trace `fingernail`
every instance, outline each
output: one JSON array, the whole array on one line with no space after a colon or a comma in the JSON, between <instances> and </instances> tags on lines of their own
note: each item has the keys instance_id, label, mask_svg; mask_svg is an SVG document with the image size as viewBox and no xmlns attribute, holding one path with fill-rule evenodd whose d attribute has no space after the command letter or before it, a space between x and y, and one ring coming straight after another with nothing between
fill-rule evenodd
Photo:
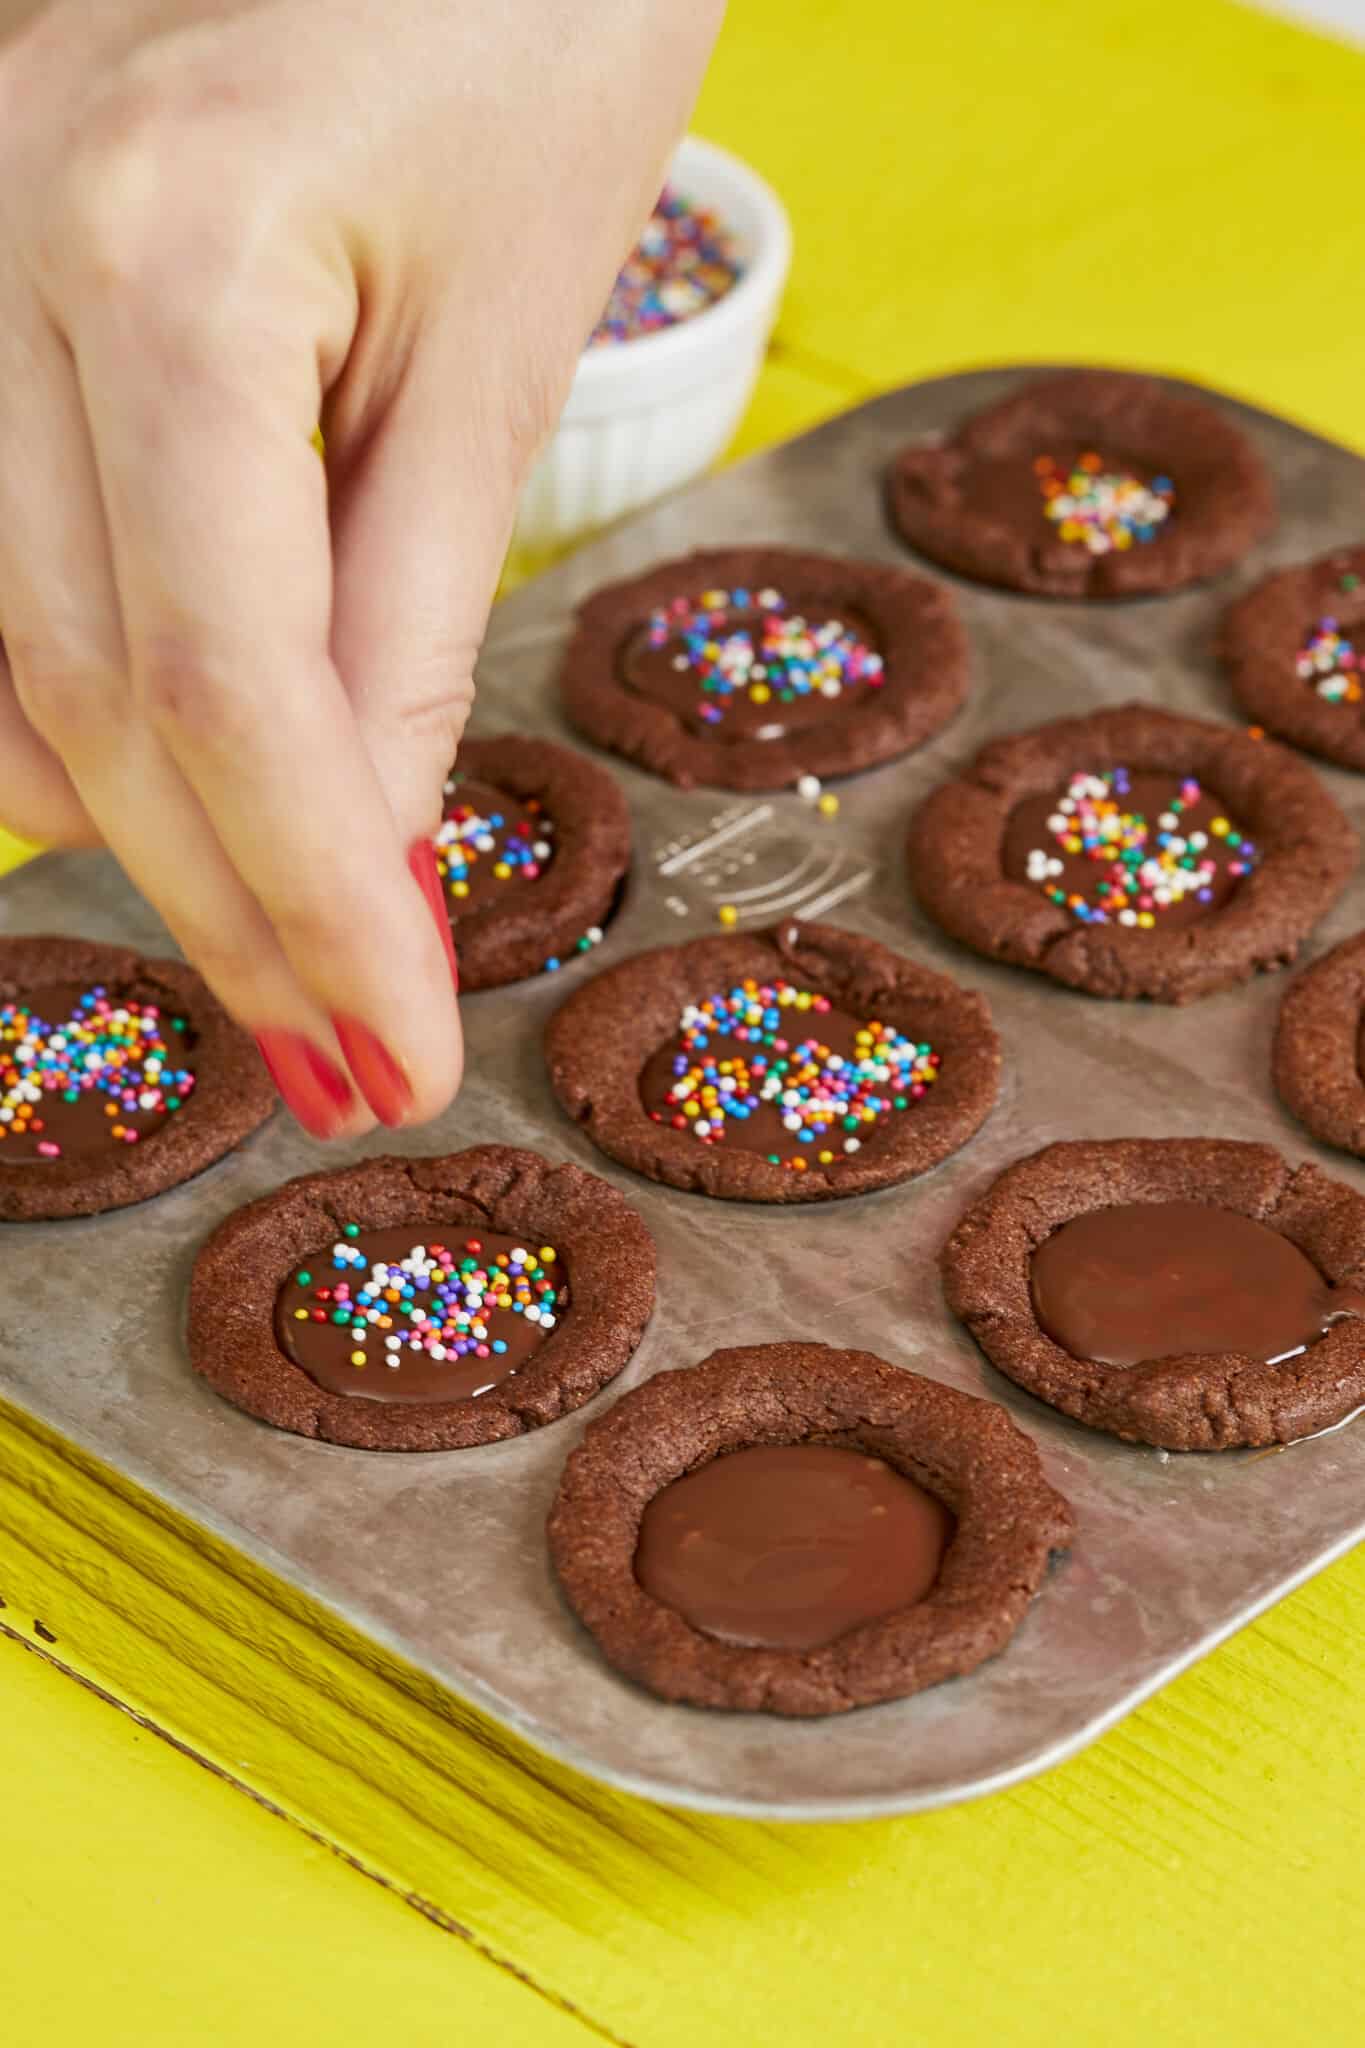
<instances>
[{"instance_id":1,"label":"fingernail","mask_svg":"<svg viewBox=\"0 0 1365 2048\"><path fill-rule=\"evenodd\" d=\"M413 843L408 855L408 864L430 907L438 928L448 959L453 985L457 994L459 990L459 972L445 891L437 869L435 846L429 839L419 839Z\"/></svg>"},{"instance_id":2,"label":"fingernail","mask_svg":"<svg viewBox=\"0 0 1365 2048\"><path fill-rule=\"evenodd\" d=\"M285 1031L273 1030L256 1034L256 1044L284 1102L299 1123L314 1137L325 1140L337 1136L356 1100L345 1074L306 1037Z\"/></svg>"},{"instance_id":3,"label":"fingernail","mask_svg":"<svg viewBox=\"0 0 1365 2048\"><path fill-rule=\"evenodd\" d=\"M354 1077L371 1110L382 1123L392 1127L403 1124L413 1101L412 1089L400 1065L382 1042L365 1024L354 1018L334 1014L330 1020Z\"/></svg>"}]
</instances>

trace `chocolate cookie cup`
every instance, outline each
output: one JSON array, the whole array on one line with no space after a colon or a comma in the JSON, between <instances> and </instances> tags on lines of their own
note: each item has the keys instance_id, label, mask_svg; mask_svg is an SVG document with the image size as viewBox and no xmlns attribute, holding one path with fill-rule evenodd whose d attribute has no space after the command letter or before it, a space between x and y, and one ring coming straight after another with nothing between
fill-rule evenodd
<instances>
[{"instance_id":1,"label":"chocolate cookie cup","mask_svg":"<svg viewBox=\"0 0 1365 2048\"><path fill-rule=\"evenodd\" d=\"M562 1106L604 1153L654 1181L720 1198L785 1203L833 1199L887 1187L923 1174L965 1143L984 1122L998 1096L1001 1050L985 999L868 938L830 926L789 920L763 933L705 938L645 953L594 976L563 1003L546 1028L546 1054L552 1086ZM734 1046L742 1067L705 1081L706 1054ZM687 1118L683 1096L704 1106L739 1074L735 1090L704 1116ZM809 1063L795 1042L796 1018L812 1019ZM726 1011L736 1020L739 1040L713 1022L698 1036L700 1023ZM703 1049L694 1084L684 1046L692 1041ZM811 1100L830 1103L812 1131ZM836 1028L850 1050L828 1056ZM799 1108L783 1097L810 1089ZM870 1025L877 1034L859 1042L857 1027ZM779 1150L768 1156L769 1132L777 1132ZM670 1088L682 1106L664 1107ZM776 1068L796 1057L799 1071Z\"/></svg>"},{"instance_id":2,"label":"chocolate cookie cup","mask_svg":"<svg viewBox=\"0 0 1365 2048\"><path fill-rule=\"evenodd\" d=\"M1338 1423L1365 1399L1365 1197L1310 1165L1293 1167L1267 1145L1207 1139L1127 1140L1054 1143L1008 1169L962 1218L941 1254L945 1296L994 1367L1074 1420L1126 1440L1176 1450L1213 1450L1287 1442ZM1129 1246L1077 1241L1067 1276L1072 1298L1058 1293L1056 1268L1042 1276L1046 1305L1058 1302L1073 1324L1152 1327L1164 1319L1201 1330L1200 1348L1112 1364L1074 1355L1045 1328L1036 1255L1070 1225L1108 1214L1119 1236L1133 1222ZM1299 1344L1268 1359L1245 1348L1212 1348L1221 1321L1244 1336L1249 1316L1265 1315L1269 1346L1283 1344L1285 1319L1311 1311ZM1211 1216L1210 1245L1200 1244L1199 1221ZM1149 1258L1147 1234L1164 1242ZM1222 1291L1230 1273L1240 1288Z\"/></svg>"},{"instance_id":3,"label":"chocolate cookie cup","mask_svg":"<svg viewBox=\"0 0 1365 2048\"><path fill-rule=\"evenodd\" d=\"M189 1363L225 1400L279 1428L334 1444L379 1451L428 1451L466 1448L513 1437L550 1423L584 1404L626 1366L648 1322L654 1303L655 1249L648 1230L627 1202L596 1175L512 1147L484 1146L440 1158L377 1158L346 1168L300 1177L225 1218L199 1252L190 1286ZM366 1239L377 1238L391 1281L402 1282L396 1239L405 1226L417 1249L453 1241L450 1268L466 1253L468 1231L487 1259L486 1239L506 1238L536 1254L550 1250L567 1283L552 1329L530 1356L478 1394L449 1399L385 1398L388 1356L380 1340L358 1372L354 1394L324 1387L284 1349L278 1331L300 1291L333 1274L321 1263L329 1256L343 1278L348 1255L372 1274ZM428 1260L414 1262L420 1296L434 1306ZM398 1284L375 1300L401 1316ZM416 1361L429 1380L435 1354ZM490 1380L502 1367L494 1359L486 1369Z\"/></svg>"},{"instance_id":4,"label":"chocolate cookie cup","mask_svg":"<svg viewBox=\"0 0 1365 2048\"><path fill-rule=\"evenodd\" d=\"M1047 1483L1034 1445L1001 1408L862 1352L797 1342L717 1351L692 1370L663 1372L629 1393L591 1427L569 1459L547 1524L551 1557L568 1602L612 1666L665 1699L702 1706L810 1717L899 1698L972 1670L1006 1646L1043 1580L1051 1553L1072 1541L1075 1522L1068 1502ZM943 1504L956 1523L931 1587L914 1603L863 1622L824 1644L796 1650L761 1647L708 1633L644 1589L636 1572L642 1524L664 1488L718 1459L759 1446L831 1445L880 1461Z\"/></svg>"},{"instance_id":5,"label":"chocolate cookie cup","mask_svg":"<svg viewBox=\"0 0 1365 2048\"><path fill-rule=\"evenodd\" d=\"M968 644L949 592L896 566L774 547L695 552L598 591L581 606L559 680L566 715L583 735L677 785L763 792L792 786L803 776L836 777L868 769L920 747L953 717L966 696L969 672Z\"/></svg>"},{"instance_id":6,"label":"chocolate cookie cup","mask_svg":"<svg viewBox=\"0 0 1365 2048\"><path fill-rule=\"evenodd\" d=\"M463 739L446 795L445 816L437 837L437 864L454 933L462 990L471 991L511 983L557 966L597 943L614 909L631 859L631 820L625 798L609 772L585 756L546 740L509 736Z\"/></svg>"},{"instance_id":7,"label":"chocolate cookie cup","mask_svg":"<svg viewBox=\"0 0 1365 2048\"><path fill-rule=\"evenodd\" d=\"M1313 771L1286 750L1238 730L1133 703L1086 717L1061 720L987 743L963 776L934 790L912 819L908 844L909 878L924 909L951 937L989 958L1028 968L1096 997L1184 1003L1288 962L1340 892L1357 859L1357 835ZM1185 810L1208 821L1200 831L1177 830Z\"/></svg>"},{"instance_id":8,"label":"chocolate cookie cup","mask_svg":"<svg viewBox=\"0 0 1365 2048\"><path fill-rule=\"evenodd\" d=\"M1343 549L1267 577L1229 608L1220 627L1217 648L1236 698L1250 718L1294 745L1346 768L1365 772L1365 547Z\"/></svg>"},{"instance_id":9,"label":"chocolate cookie cup","mask_svg":"<svg viewBox=\"0 0 1365 2048\"><path fill-rule=\"evenodd\" d=\"M1037 377L971 417L946 441L904 448L893 461L888 479L890 514L903 539L931 559L975 581L1050 597L1101 599L1167 593L1218 574L1236 563L1275 523L1275 496L1269 473L1249 439L1214 405L1146 375L1078 368Z\"/></svg>"},{"instance_id":10,"label":"chocolate cookie cup","mask_svg":"<svg viewBox=\"0 0 1365 2048\"><path fill-rule=\"evenodd\" d=\"M181 961L148 958L130 949L76 938L40 935L0 939L0 1218L15 1222L75 1218L116 1210L166 1192L215 1163L264 1122L278 1105L274 1088L250 1037L228 1017L197 973Z\"/></svg>"},{"instance_id":11,"label":"chocolate cookie cup","mask_svg":"<svg viewBox=\"0 0 1365 2048\"><path fill-rule=\"evenodd\" d=\"M1341 943L1294 978L1281 1003L1272 1056L1273 1083L1285 1105L1313 1136L1327 1144L1365 1158L1365 1080L1362 1076L1362 1030L1365 1025L1365 932Z\"/></svg>"}]
</instances>

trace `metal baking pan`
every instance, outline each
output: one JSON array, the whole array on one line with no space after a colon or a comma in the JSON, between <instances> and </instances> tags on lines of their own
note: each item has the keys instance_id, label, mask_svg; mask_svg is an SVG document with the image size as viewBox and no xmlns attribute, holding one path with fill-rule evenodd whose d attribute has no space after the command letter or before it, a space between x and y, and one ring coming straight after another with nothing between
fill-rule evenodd
<instances>
[{"instance_id":1,"label":"metal baking pan","mask_svg":"<svg viewBox=\"0 0 1365 2048\"><path fill-rule=\"evenodd\" d=\"M635 874L601 948L558 974L465 1000L469 1080L452 1111L398 1149L439 1152L486 1140L527 1145L603 1172L636 1202L660 1245L659 1309L628 1373L580 1414L514 1443L448 1454L380 1456L277 1434L223 1404L187 1371L181 1323L195 1248L230 1209L328 1158L282 1117L197 1181L139 1208L86 1222L0 1228L0 1392L536 1745L599 1779L675 1805L789 1819L893 1814L975 1796L1059 1761L1365 1533L1365 1420L1272 1454L1175 1455L1122 1445L1064 1420L996 1375L944 1309L934 1260L954 1220L1006 1163L1056 1137L1195 1134L1264 1139L1365 1187L1361 1167L1316 1148L1279 1108L1268 1083L1269 1043L1283 975L1181 1009L1099 1003L954 949L911 906L902 865L903 822L924 791L961 767L987 735L1139 696L1203 716L1236 716L1209 653L1214 624L1231 594L1267 569L1358 538L1365 523L1365 462L1291 425L1233 405L1279 479L1280 527L1233 578L1163 601L1076 607L957 586L974 648L974 688L965 713L918 755L843 784L834 821L787 793L756 800L681 792L620 766L638 833ZM589 1417L646 1374L695 1363L714 1347L807 1337L862 1347L1003 1403L1038 1440L1049 1474L1077 1506L1081 1531L1006 1652L976 1673L909 1700L804 1725L664 1705L611 1673L560 1600L541 1533L561 1465ZM1005 1045L1003 1099L979 1137L926 1180L856 1201L794 1211L716 1203L637 1181L600 1157L551 1099L539 1051L545 1017L578 978L661 939L711 932L722 900L756 925L795 909L864 930L987 992ZM551 687L574 602L596 585L693 546L769 540L904 561L882 515L881 478L889 452L909 437L938 433L1009 388L1017 371L942 378L886 396L693 489L592 545L497 608L482 665L477 727L566 735ZM162 949L159 923L103 855L48 856L0 883L0 930L60 929ZM1314 941L1315 950L1365 921L1357 882ZM1324 781L1365 827L1365 781L1324 768Z\"/></svg>"}]
</instances>

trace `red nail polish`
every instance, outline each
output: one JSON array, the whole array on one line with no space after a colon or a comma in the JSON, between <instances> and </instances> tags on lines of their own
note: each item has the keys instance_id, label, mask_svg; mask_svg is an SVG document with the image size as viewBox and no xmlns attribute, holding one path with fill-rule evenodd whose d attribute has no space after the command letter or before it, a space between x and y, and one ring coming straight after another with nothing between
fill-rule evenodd
<instances>
[{"instance_id":1,"label":"red nail polish","mask_svg":"<svg viewBox=\"0 0 1365 2048\"><path fill-rule=\"evenodd\" d=\"M272 1030L256 1033L256 1044L283 1100L299 1123L314 1137L325 1140L337 1135L356 1100L347 1078L335 1064L304 1036L286 1031Z\"/></svg>"},{"instance_id":2,"label":"red nail polish","mask_svg":"<svg viewBox=\"0 0 1365 2048\"><path fill-rule=\"evenodd\" d=\"M331 1022L354 1077L371 1110L380 1121L391 1127L402 1125L413 1100L411 1087L401 1067L379 1038L359 1020L342 1015L332 1015Z\"/></svg>"},{"instance_id":3,"label":"red nail polish","mask_svg":"<svg viewBox=\"0 0 1365 2048\"><path fill-rule=\"evenodd\" d=\"M459 990L459 973L445 892L436 865L436 854L433 841L420 839L413 843L408 855L408 864L430 907L447 954L453 985L457 994Z\"/></svg>"}]
</instances>

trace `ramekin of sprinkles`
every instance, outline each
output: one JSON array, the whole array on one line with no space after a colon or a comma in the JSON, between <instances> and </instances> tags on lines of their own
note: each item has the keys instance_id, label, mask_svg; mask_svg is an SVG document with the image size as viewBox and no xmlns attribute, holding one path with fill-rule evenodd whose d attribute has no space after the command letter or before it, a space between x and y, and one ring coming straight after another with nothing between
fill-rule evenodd
<instances>
[{"instance_id":1,"label":"ramekin of sprinkles","mask_svg":"<svg viewBox=\"0 0 1365 2048\"><path fill-rule=\"evenodd\" d=\"M790 1147L814 1147L814 1160L795 1150L765 1154L770 1163L798 1173L857 1153L876 1125L921 1099L937 1078L942 1057L927 1043L916 1043L878 1020L859 1025L852 1056L835 1054L821 1037L818 1020L833 1008L827 997L780 979L761 984L751 978L685 1008L679 1024L682 1048L673 1058L674 1077L665 1095L665 1110L651 1110L651 1117L712 1146L721 1145L766 1105L778 1113ZM714 1040L738 1041L744 1052L718 1052Z\"/></svg>"},{"instance_id":2,"label":"ramekin of sprinkles","mask_svg":"<svg viewBox=\"0 0 1365 2048\"><path fill-rule=\"evenodd\" d=\"M513 570L532 571L546 555L704 473L727 446L746 407L774 321L790 262L791 234L785 209L771 187L738 156L690 136L681 143L666 176L670 191L685 195L693 222L708 222L704 254L685 239L688 217L681 215L662 227L660 245L644 256L644 269L627 288L633 302L614 301L603 317L620 328L584 348L557 431L532 470L518 509L511 563ZM671 254L675 275L665 276Z\"/></svg>"},{"instance_id":3,"label":"ramekin of sprinkles","mask_svg":"<svg viewBox=\"0 0 1365 2048\"><path fill-rule=\"evenodd\" d=\"M484 872L497 882L536 881L553 855L554 822L540 813L541 807L535 798L526 799L523 806L534 817L509 821L505 813L490 806L485 813L474 804L458 801L458 779L445 784L449 809L437 830L435 842L438 871L452 899L458 902L470 895L470 873L483 862Z\"/></svg>"},{"instance_id":4,"label":"ramekin of sprinkles","mask_svg":"<svg viewBox=\"0 0 1365 2048\"><path fill-rule=\"evenodd\" d=\"M178 1065L163 1032L161 1009L156 1005L113 998L105 987L99 985L83 993L69 1018L55 1022L41 1018L30 999L8 1000L0 1006L0 1141L46 1131L43 1106L75 1105L91 1094L102 1098L112 1141L135 1145L144 1134L126 1120L140 1114L170 1117L183 1107L196 1086L194 1072ZM39 1158L61 1158L61 1143L45 1136L34 1144ZM186 1029L185 1019L172 1018L169 1026L178 1033Z\"/></svg>"},{"instance_id":5,"label":"ramekin of sprinkles","mask_svg":"<svg viewBox=\"0 0 1365 2048\"><path fill-rule=\"evenodd\" d=\"M735 286L743 267L732 235L716 212L666 184L636 245L618 275L607 304L589 340L589 348L617 345L671 326L706 310Z\"/></svg>"},{"instance_id":6,"label":"ramekin of sprinkles","mask_svg":"<svg viewBox=\"0 0 1365 2048\"><path fill-rule=\"evenodd\" d=\"M1163 911L1192 897L1201 903L1211 903L1220 850L1230 854L1223 872L1238 879L1256 866L1257 849L1225 816L1215 816L1205 829L1181 830L1181 818L1205 796L1197 779L1185 778L1153 826L1124 803L1131 787L1127 769L1116 768L1099 775L1084 773L1073 776L1046 825L1054 845L1029 851L1025 873L1055 903L1068 909L1080 922L1152 929ZM1065 855L1088 857L1098 870L1086 896L1061 886Z\"/></svg>"},{"instance_id":7,"label":"ramekin of sprinkles","mask_svg":"<svg viewBox=\"0 0 1365 2048\"><path fill-rule=\"evenodd\" d=\"M518 1247L485 1259L482 1241L475 1236L455 1245L417 1243L401 1260L373 1260L352 1241L362 1233L352 1222L330 1250L331 1280L321 1281L306 1267L294 1273L295 1284L308 1291L308 1305L293 1309L293 1319L344 1327L354 1346L348 1358L357 1369L375 1361L397 1369L405 1352L423 1354L437 1362L472 1357L483 1359L507 1354L506 1324L513 1315L544 1333L556 1327L560 1293L552 1270L558 1257L553 1246Z\"/></svg>"},{"instance_id":8,"label":"ramekin of sprinkles","mask_svg":"<svg viewBox=\"0 0 1365 2048\"><path fill-rule=\"evenodd\" d=\"M1311 683L1317 694L1330 703L1358 703L1362 700L1361 659L1351 640L1343 633L1336 617L1323 617L1317 623L1296 660L1296 672L1300 679Z\"/></svg>"},{"instance_id":9,"label":"ramekin of sprinkles","mask_svg":"<svg viewBox=\"0 0 1365 2048\"><path fill-rule=\"evenodd\" d=\"M1069 472L1064 474L1050 456L1040 456L1033 464L1042 494L1044 515L1055 524L1061 541L1082 545L1094 556L1154 541L1173 508L1175 493L1171 478L1162 475L1146 483L1131 473L1106 470L1100 454L1083 452Z\"/></svg>"},{"instance_id":10,"label":"ramekin of sprinkles","mask_svg":"<svg viewBox=\"0 0 1365 2048\"><path fill-rule=\"evenodd\" d=\"M695 599L680 596L650 614L646 630L649 645L659 648L676 639L683 643L673 658L673 669L695 675L704 697L698 716L710 724L719 724L732 698L743 693L753 704L788 704L817 695L832 701L861 685L874 690L884 685L884 660L859 634L836 618L813 622L790 610L786 598L774 588L704 591Z\"/></svg>"}]
</instances>

